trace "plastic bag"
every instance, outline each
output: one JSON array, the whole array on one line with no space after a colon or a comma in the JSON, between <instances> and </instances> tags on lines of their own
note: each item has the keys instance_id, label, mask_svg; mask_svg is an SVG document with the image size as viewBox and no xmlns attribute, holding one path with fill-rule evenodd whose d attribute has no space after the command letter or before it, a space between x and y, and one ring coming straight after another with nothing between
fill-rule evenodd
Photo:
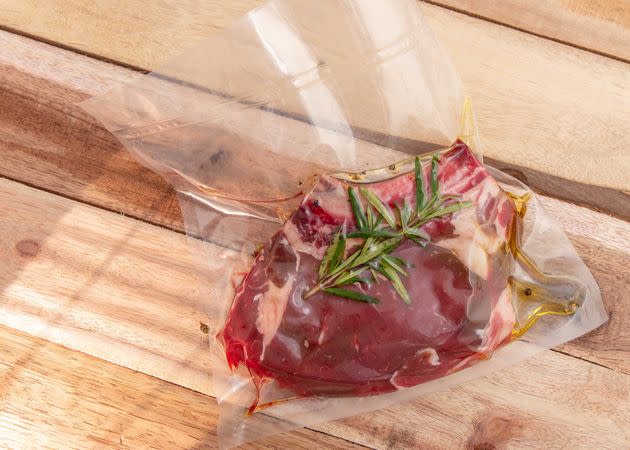
<instances>
[{"instance_id":1,"label":"plastic bag","mask_svg":"<svg viewBox=\"0 0 630 450\"><path fill-rule=\"evenodd\" d=\"M436 220L451 225L456 218L480 209L478 203L427 222L417 230L421 253L425 245L446 262L441 270L464 273L458 324L451 324L450 336L463 336L464 322L486 324L466 332L487 343L489 334L484 334L499 298L511 306L512 330L484 351L474 350L470 361L460 354L444 374L412 378L386 389L370 389L369 375L335 394L332 383L298 384L291 369L302 368L299 358L321 342L305 339L301 331L288 331L284 309L273 317L272 334L282 327L283 334L265 336L249 317L253 341L286 340L273 353L280 360L297 355L299 364L281 374L262 371L264 349L247 363L242 355L232 369L228 364L225 327L235 300L255 302L256 294L242 299L249 273L279 239L277 234L315 192L327 173L341 186L374 189L379 183L412 178L417 172L414 155L420 155L427 197L432 197L434 181L448 184L450 178L436 162L436 178L432 178L432 154L442 155L434 160L445 161L466 146L461 142L451 145L457 135L480 155L476 129L459 80L449 60L412 0L328 0L315 2L273 0L240 19L230 27L182 53L156 72L83 103L83 108L98 119L144 163L165 176L178 191L191 248L204 262L200 270L210 333L221 337L211 342L214 391L220 406L219 436L222 447L229 447L280 432L379 408L486 374L586 333L608 320L596 282L560 229L552 223L528 188L500 171L479 166L479 172L499 183L494 195L508 201L515 220L494 252L501 252L504 264L499 280L509 291L509 301L482 288L488 284L471 263L470 243L487 234L472 233L466 241L467 256L423 234ZM370 348L381 366L368 368L383 371L389 359L410 351L425 365L436 366L448 355L443 346L424 351L415 340L397 338L389 348ZM371 281L379 280L398 314L406 305L404 291L396 288L394 280L402 280L407 291L430 275L403 276L414 264L402 267L398 276L388 276L381 260L358 276L381 269ZM324 237L323 250L331 248L334 233L358 231L353 217L319 235ZM367 347L358 342L355 356L347 352L343 363L364 374ZM344 312L354 300L326 294L325 304ZM364 278L342 288L364 293L372 285ZM350 372L331 364L327 372L343 383ZM417 327L434 327L440 311L435 311ZM460 194L435 200L444 207L462 200ZM359 204L376 217L385 218L362 196ZM469 299L489 298L485 311ZM351 308L377 308L374 304L355 302ZM374 321L355 325L369 332ZM394 205L385 205L399 225ZM436 373L419 368L411 375ZM355 238L355 245L364 244L367 238ZM416 190L406 201L415 202ZM478 254L482 260L493 253Z\"/></svg>"}]
</instances>

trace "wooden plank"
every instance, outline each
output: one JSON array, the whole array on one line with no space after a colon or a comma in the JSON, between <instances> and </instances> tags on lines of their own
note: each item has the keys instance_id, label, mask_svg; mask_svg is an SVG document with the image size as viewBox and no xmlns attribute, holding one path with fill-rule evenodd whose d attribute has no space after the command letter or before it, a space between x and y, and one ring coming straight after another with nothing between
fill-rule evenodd
<instances>
[{"instance_id":1,"label":"wooden plank","mask_svg":"<svg viewBox=\"0 0 630 450\"><path fill-rule=\"evenodd\" d=\"M540 197L542 204L556 222L564 229L578 253L593 274L601 290L603 299L611 318L607 324L584 336L561 346L560 350L575 356L594 361L630 374L630 334L626 325L620 323L630 321L630 314L625 306L630 299L627 290L630 285L630 271L623 268L630 267L630 223L603 214L595 213L583 207L571 206L555 199Z\"/></svg>"},{"instance_id":2,"label":"wooden plank","mask_svg":"<svg viewBox=\"0 0 630 450\"><path fill-rule=\"evenodd\" d=\"M566 435L558 433L554 434L555 428L546 428L540 424L554 423L565 417L572 417L581 411L570 405L575 402L575 387L571 386L559 394L563 400L562 407L557 408L558 399L553 395L557 392L557 379L575 378L575 374L586 372L584 379L588 383L595 379L595 385L577 383L577 391L592 394L596 399L603 398L600 402L594 401L590 398L584 403L579 403L588 413L578 415L577 425L573 428L569 427L569 433L578 437L577 443L583 442L594 447L624 447L624 443L627 443L627 433L625 436L623 425L628 421L627 408L623 408L627 401L627 384L623 383L624 378L615 378L622 375L615 375L615 377L601 376L603 372L592 373L584 369L585 367L592 368L586 363L578 363L585 366L571 366L555 372L551 368L564 367L561 362L554 360L549 364L550 368L546 366L537 366L535 370L548 375L546 393L543 397L552 396L554 401L545 403L540 409L527 409L524 415L525 420L512 422L510 413L514 413L517 409L510 405L506 407L504 401L513 393L501 391L499 400L486 405L484 409L475 411L474 419L466 423L466 427L455 429L464 431L455 431L456 436L466 436L466 431L475 430L475 426L479 432L468 440L474 444L483 444L487 441L494 440L500 445L507 441L511 443L515 442L521 445L527 445L528 436L532 436L536 430L544 435L541 439L549 439L543 444L560 446L566 442ZM410 432L405 428L392 429L392 418L389 417L380 422L380 430L393 430L389 440L383 439L376 442L377 446L384 447L391 445L395 446L407 439L407 442L427 442L427 438L422 436L419 427ZM28 242L34 239L22 239L16 242L12 241L7 244L8 248L12 248L24 258L28 258L32 254L38 255L42 248L37 242ZM542 400L536 396L531 397L529 392L542 383L538 378L532 377L529 371L523 377L533 382L528 386L526 394L519 397L520 400L539 404ZM499 408L504 407L507 412L508 417L501 415L485 423L481 417L488 416L488 410L495 409L498 402ZM603 247L610 249L627 249L626 241L614 241L618 231L616 227L615 235L607 237L603 236L603 240L610 239L614 242ZM487 388L473 394L465 405L478 403L480 399L485 399L490 388ZM619 352L613 355L607 354L602 360L610 359L615 364L624 364L626 359L623 353ZM596 257L600 256L598 247L599 243L592 243L587 240L584 245L594 253ZM620 278L612 279L611 283L621 283L620 287L615 288L614 292L620 293L623 286L628 284L621 273ZM89 239L79 233L76 235L95 245L95 241L102 245L108 245L101 242L100 236L97 240L93 235ZM610 402L610 385L620 386L619 390L614 392L616 401ZM52 225L57 216L53 214L46 217L43 221ZM128 266L129 262L122 264L123 269L118 270L123 272L139 260L130 260L132 265ZM497 434L494 430L507 423L506 431ZM605 216L599 215L591 219L594 225ZM605 271L619 274L620 272L606 265ZM402 411L400 417L413 417ZM428 419L436 422L440 420L439 416ZM619 230L624 230L622 222L614 222L619 224ZM111 290L113 286L105 284L105 288ZM611 420L602 420L600 415L603 415ZM366 428L363 432L374 431L374 429ZM35 220L34 224L41 224L42 220ZM104 225L112 225L110 221L106 220ZM607 340L601 339L601 346L605 344ZM628 344L621 341L622 349ZM602 256L601 263L606 264L606 260ZM361 431L348 431L348 433L361 433ZM618 327L617 331L622 332L624 327ZM595 232L600 236L601 232L595 228ZM462 405L455 407L459 412ZM414 427L417 418L413 416ZM146 261L140 260L140 266ZM114 276L118 276L120 272L115 272ZM558 415L553 411L562 411ZM556 354L554 358L558 357L565 358ZM573 217L581 217L578 213ZM495 392L494 384L491 392ZM509 439L505 439L505 435L509 435ZM52 265L45 267L50 270ZM131 327L132 333L137 332ZM72 221L72 215L67 219ZM441 400L436 403L441 406ZM622 312L626 309L619 307ZM43 206L45 211L48 206ZM154 252L153 247L149 251ZM87 271L94 267L88 267ZM442 408L439 413L443 414ZM594 230L589 227L590 232ZM616 260L623 262L627 260ZM541 441L536 442L542 445ZM461 441L451 441L451 443ZM66 222L65 226L70 225ZM515 426L511 427L514 422ZM597 371L606 369L598 369ZM590 211L585 211L590 214Z\"/></svg>"},{"instance_id":3,"label":"wooden plank","mask_svg":"<svg viewBox=\"0 0 630 450\"><path fill-rule=\"evenodd\" d=\"M149 69L156 67L156 63L186 47L188 43L200 39L229 25L234 19L263 4L264 0L232 0L228 2L184 0L175 4L147 4L137 0L116 0L107 3L93 2L87 5L76 0L49 0L44 7L35 0L4 0L0 6L0 26L47 41L58 43L76 50L133 66ZM529 32L622 59L630 60L630 7L625 0L548 0L544 2L533 2L521 0L504 0L500 2L488 0L429 0L428 2L478 16ZM136 11L144 11L140 16Z\"/></svg>"},{"instance_id":4,"label":"wooden plank","mask_svg":"<svg viewBox=\"0 0 630 450\"><path fill-rule=\"evenodd\" d=\"M0 232L5 236L0 247L0 260L7 262L0 278L0 322L169 381L207 393L212 393L204 361L206 336L199 328L202 306L192 301L196 292L192 259L185 255L185 243L182 235L5 180L0 181L0 204L5 212L0 221ZM627 444L630 397L630 376L555 352L549 352L506 371L410 403L317 427L320 431L375 448L443 448L472 443L521 448L560 447L567 442L583 448L622 448ZM30 337L19 337L28 344L23 352L10 349L6 328L0 327L1 352L6 369L3 402L0 426L16 427L15 439L50 439L54 448L56 439L81 443L96 439L107 443L122 438L131 445L172 439L176 446L212 436L217 413L209 400L146 377L75 354L60 353L58 346ZM628 223L550 199L544 202L553 215L569 222L580 214L589 216L573 233L593 233L592 227L603 225L596 242L587 242L606 272L619 274L625 265L618 267L606 250L628 251ZM594 349L587 338L576 347L568 343L564 349L623 370L628 370L628 299L621 295L607 299L609 309L619 304ZM621 292L628 279L603 278L596 270L597 280L612 293ZM78 430L59 428L76 420L85 420ZM83 434L96 416L98 430ZM607 353L610 342L615 342L616 353ZM53 404L36 403L33 396Z\"/></svg>"},{"instance_id":5,"label":"wooden plank","mask_svg":"<svg viewBox=\"0 0 630 450\"><path fill-rule=\"evenodd\" d=\"M546 352L534 359L483 378L373 413L336 421L322 426L318 429L370 447L390 449L404 448L441 449L450 448L495 449L553 449L557 448L592 449L617 449L630 447L630 377L553 352Z\"/></svg>"},{"instance_id":6,"label":"wooden plank","mask_svg":"<svg viewBox=\"0 0 630 450\"><path fill-rule=\"evenodd\" d=\"M195 267L188 251L185 236L162 229L5 180L0 180L0 197L3 213L0 219L0 227L12 239L4 239L0 246L2 253L0 323L98 357L169 381L177 376L183 385L204 393L209 393L207 338L200 330L200 322L207 322L199 297Z\"/></svg>"},{"instance_id":7,"label":"wooden plank","mask_svg":"<svg viewBox=\"0 0 630 450\"><path fill-rule=\"evenodd\" d=\"M624 64L584 52L435 7L426 4L424 10L451 53L475 101L486 153L500 169L507 167L523 175L529 183L542 192L612 212L621 217L630 218L630 180L624 173L630 162L628 135L621 132L630 114L630 102L622 101L630 91L630 76ZM4 109L0 125L0 148L10 150L0 164L0 174L33 185L42 186L67 196L98 204L175 228L179 225L174 197L160 180L134 164L115 141L74 105L76 101L101 92L123 80L133 78L137 74L7 33L0 33L3 52L0 56L0 105L13 105Z\"/></svg>"},{"instance_id":8,"label":"wooden plank","mask_svg":"<svg viewBox=\"0 0 630 450\"><path fill-rule=\"evenodd\" d=\"M204 449L217 448L216 427L218 411L216 401L212 398L127 368L121 367L16 331L0 325L0 375L2 382L0 389L0 437L2 447L48 449L71 448L141 448ZM302 429L287 434L274 436L244 447L254 449L297 448L301 449L318 448L361 448L361 446L317 431Z\"/></svg>"},{"instance_id":9,"label":"wooden plank","mask_svg":"<svg viewBox=\"0 0 630 450\"><path fill-rule=\"evenodd\" d=\"M431 0L430 2L458 10L542 36L614 57L630 62L630 3L625 0L550 0L535 2L524 0L504 0L500 1L484 0Z\"/></svg>"},{"instance_id":10,"label":"wooden plank","mask_svg":"<svg viewBox=\"0 0 630 450\"><path fill-rule=\"evenodd\" d=\"M303 429L245 446L252 448L353 448L352 439L373 448L492 448L559 448L573 443L572 448L624 448L630 438L626 425L629 418L630 387L627 376L548 351L535 360L482 379L384 410L317 426L319 432ZM129 369L121 367L25 334L0 325L0 374L3 380L0 401L0 430L4 445L19 448L58 448L70 445L74 448L112 447L215 448L217 412L216 402L211 398ZM344 437L336 440L330 433Z\"/></svg>"},{"instance_id":11,"label":"wooden plank","mask_svg":"<svg viewBox=\"0 0 630 450\"><path fill-rule=\"evenodd\" d=\"M625 150L629 136L621 131L630 115L630 101L624 101L630 91L630 73L626 64L443 9L426 5L424 10L434 30L449 52L473 100L486 156L493 160L522 172L531 185L548 194L572 201L600 207L626 218L630 218L630 178L626 175L630 163L630 153Z\"/></svg>"},{"instance_id":12,"label":"wooden plank","mask_svg":"<svg viewBox=\"0 0 630 450\"><path fill-rule=\"evenodd\" d=\"M213 32L223 29L241 15L262 4L265 0L183 0L176 2L145 2L141 0L118 0L87 2L79 0L48 0L43 4L37 0L1 0L0 5L0 27L35 37L44 41L57 43L75 50L132 66L147 69L155 67L156 61L162 61L166 55L172 55L185 48L189 43L203 38Z\"/></svg>"},{"instance_id":13,"label":"wooden plank","mask_svg":"<svg viewBox=\"0 0 630 450\"><path fill-rule=\"evenodd\" d=\"M101 93L120 83L131 81L140 74L33 41L0 31L0 46L13 49L0 54L0 148L3 155L0 171L4 176L21 180L75 199L96 203L103 207L174 228L182 229L179 207L173 192L161 178L138 164L112 135L96 124L76 106L77 102L97 93Z\"/></svg>"}]
</instances>

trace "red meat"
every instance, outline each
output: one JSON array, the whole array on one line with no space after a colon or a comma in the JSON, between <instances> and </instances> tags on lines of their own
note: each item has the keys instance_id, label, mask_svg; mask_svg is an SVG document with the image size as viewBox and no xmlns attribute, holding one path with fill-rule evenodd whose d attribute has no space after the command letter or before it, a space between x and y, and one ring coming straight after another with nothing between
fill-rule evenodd
<instances>
[{"instance_id":1,"label":"red meat","mask_svg":"<svg viewBox=\"0 0 630 450\"><path fill-rule=\"evenodd\" d=\"M354 396L377 394L415 385L449 374L490 356L495 349L510 339L515 320L508 277L511 262L506 245L515 213L513 203L464 143L458 142L440 157L438 171L441 193L459 195L461 199L475 202L473 206L425 224L423 228L431 237L431 243L424 249L406 240L392 253L410 263L407 276L403 280L411 298L411 304L404 303L389 282L354 287L380 300L379 304L369 304L336 297L320 292L305 300L302 295L316 283L318 265L336 231L343 225L352 230L355 225L347 194L348 183L329 176L322 176L297 210L257 257L252 268L238 289L224 328L219 334L230 367L245 365L257 382L272 379L299 395ZM392 207L405 199L414 205L415 188L413 172L367 186Z\"/></svg>"}]
</instances>

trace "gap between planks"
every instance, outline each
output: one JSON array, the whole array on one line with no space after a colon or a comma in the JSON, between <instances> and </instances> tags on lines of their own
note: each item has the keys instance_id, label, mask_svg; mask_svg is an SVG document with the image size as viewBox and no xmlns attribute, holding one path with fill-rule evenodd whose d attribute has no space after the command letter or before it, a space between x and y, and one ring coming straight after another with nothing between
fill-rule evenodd
<instances>
[{"instance_id":1,"label":"gap between planks","mask_svg":"<svg viewBox=\"0 0 630 450\"><path fill-rule=\"evenodd\" d=\"M46 44L59 49L72 52L82 56L85 56L108 64L112 64L122 68L143 74L147 74L151 72L151 70L130 64L114 58L109 58L102 55L75 47L46 37L31 33L8 26L0 24L0 31L4 31L10 33L29 39Z\"/></svg>"},{"instance_id":2,"label":"gap between planks","mask_svg":"<svg viewBox=\"0 0 630 450\"><path fill-rule=\"evenodd\" d=\"M57 196L75 202L106 211L141 222L180 234L188 235L189 237L194 238L180 228L141 217L132 213L127 213L121 210L103 205L96 202L92 202L77 196L73 196L57 190L48 189L39 185L5 175L0 174L0 180L3 179L13 182Z\"/></svg>"}]
</instances>

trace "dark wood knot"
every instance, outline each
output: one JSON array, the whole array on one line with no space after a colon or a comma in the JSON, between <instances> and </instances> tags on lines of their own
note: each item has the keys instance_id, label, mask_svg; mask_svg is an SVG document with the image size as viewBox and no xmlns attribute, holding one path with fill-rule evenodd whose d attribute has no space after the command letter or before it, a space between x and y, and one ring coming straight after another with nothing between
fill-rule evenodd
<instances>
[{"instance_id":1,"label":"dark wood knot","mask_svg":"<svg viewBox=\"0 0 630 450\"><path fill-rule=\"evenodd\" d=\"M467 448L475 450L493 450L506 448L511 440L520 436L522 433L523 424L521 419L511 415L502 416L496 415L489 415L483 417L475 426L474 431L468 442Z\"/></svg>"},{"instance_id":2,"label":"dark wood knot","mask_svg":"<svg viewBox=\"0 0 630 450\"><path fill-rule=\"evenodd\" d=\"M37 256L41 249L41 244L35 240L29 239L19 241L16 245L16 249L20 256L25 257L33 257Z\"/></svg>"}]
</instances>

